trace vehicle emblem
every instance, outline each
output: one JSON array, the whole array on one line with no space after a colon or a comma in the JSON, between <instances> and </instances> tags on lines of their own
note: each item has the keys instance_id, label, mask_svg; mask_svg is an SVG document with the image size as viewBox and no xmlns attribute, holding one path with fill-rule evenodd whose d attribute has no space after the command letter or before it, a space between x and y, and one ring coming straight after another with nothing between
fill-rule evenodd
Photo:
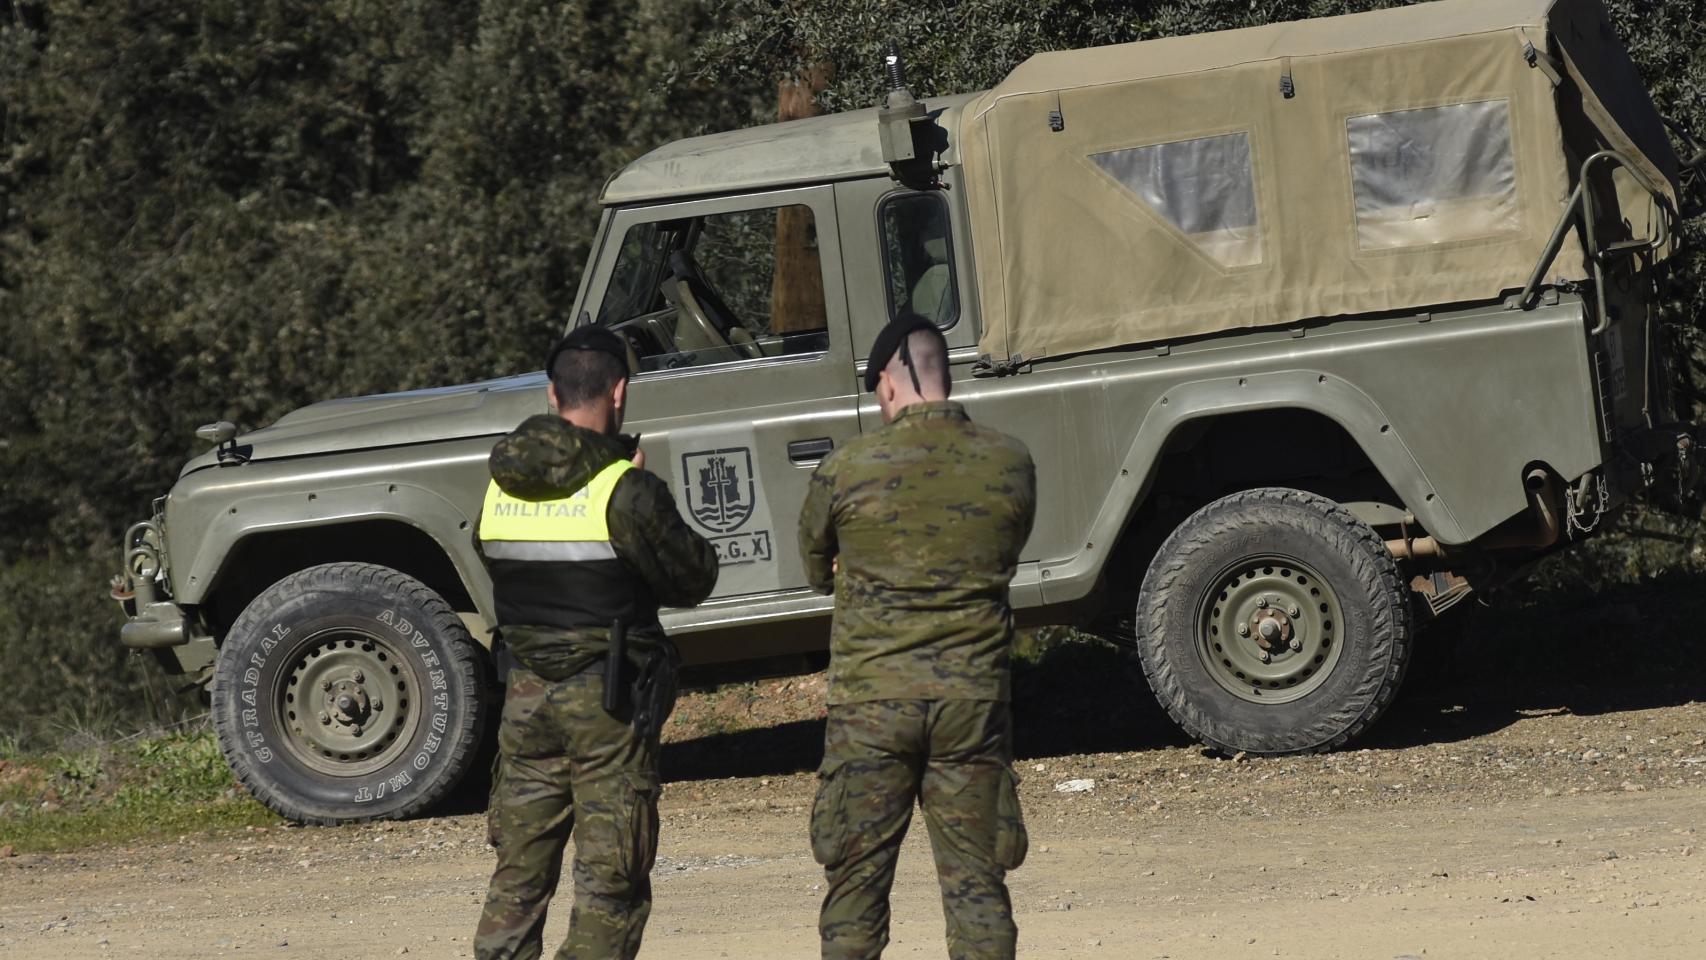
<instances>
[{"instance_id":1,"label":"vehicle emblem","mask_svg":"<svg viewBox=\"0 0 1706 960\"><path fill-rule=\"evenodd\" d=\"M740 447L685 454L683 458L683 468L689 512L698 524L711 532L726 533L739 529L751 516L755 506L755 489L752 460L749 448Z\"/></svg>"}]
</instances>

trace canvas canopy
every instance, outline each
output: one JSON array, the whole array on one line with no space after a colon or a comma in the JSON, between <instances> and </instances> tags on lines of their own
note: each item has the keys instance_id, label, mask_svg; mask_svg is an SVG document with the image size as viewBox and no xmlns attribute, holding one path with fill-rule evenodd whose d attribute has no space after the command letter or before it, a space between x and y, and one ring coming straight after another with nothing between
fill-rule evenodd
<instances>
[{"instance_id":1,"label":"canvas canopy","mask_svg":"<svg viewBox=\"0 0 1706 960\"><path fill-rule=\"evenodd\" d=\"M1645 237L1664 203L1675 209L1677 163L1664 129L1596 0L1445 0L1370 13L1035 56L966 108L958 141L969 186L984 329L981 351L996 358L1051 356L1317 318L1491 299L1523 287L1566 208L1583 160L1600 149L1618 148L1660 192L1658 202L1625 170L1608 179L1600 202L1612 227ZM1585 279L1587 263L1579 235L1565 244L1547 278Z\"/></svg>"}]
</instances>

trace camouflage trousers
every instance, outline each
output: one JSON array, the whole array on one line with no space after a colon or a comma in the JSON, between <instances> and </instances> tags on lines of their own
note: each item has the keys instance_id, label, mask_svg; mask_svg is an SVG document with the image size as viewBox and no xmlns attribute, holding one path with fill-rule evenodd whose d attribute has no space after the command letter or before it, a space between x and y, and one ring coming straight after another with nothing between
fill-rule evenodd
<instances>
[{"instance_id":1,"label":"camouflage trousers","mask_svg":"<svg viewBox=\"0 0 1706 960\"><path fill-rule=\"evenodd\" d=\"M921 806L933 849L943 901L949 957L955 960L1011 960L1017 936L1004 875L1022 863L1028 845L1011 764L1009 704L995 700L883 700L830 706L818 794L811 813L811 838L814 858L826 867L827 887L819 923L824 960L876 960L888 942L889 898L900 850L916 802Z\"/></svg>"},{"instance_id":2,"label":"camouflage trousers","mask_svg":"<svg viewBox=\"0 0 1706 960\"><path fill-rule=\"evenodd\" d=\"M533 960L541 956L546 910L559 882L566 845L572 834L575 847L572 871L574 892L569 934L555 956L560 960L630 960L637 954L651 907L650 873L656 854L660 784L658 765L660 719L643 731L606 713L602 708L603 670L595 667L555 683L519 667L510 672L499 737L500 751L489 808L489 837L497 851L497 862L474 942L478 960Z\"/></svg>"}]
</instances>

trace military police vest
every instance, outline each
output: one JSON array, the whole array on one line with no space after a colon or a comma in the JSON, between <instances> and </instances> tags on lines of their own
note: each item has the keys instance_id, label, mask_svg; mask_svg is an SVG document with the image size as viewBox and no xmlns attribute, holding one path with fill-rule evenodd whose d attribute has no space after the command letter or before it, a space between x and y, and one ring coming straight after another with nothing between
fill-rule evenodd
<instances>
[{"instance_id":1,"label":"military police vest","mask_svg":"<svg viewBox=\"0 0 1706 960\"><path fill-rule=\"evenodd\" d=\"M643 628L656 623L657 605L647 588L617 554L609 532L608 509L618 481L634 464L620 459L599 472L585 487L565 498L541 501L522 500L504 493L494 481L489 484L482 511L479 535L492 577L498 626L535 626L567 629L608 628L617 618L629 625Z\"/></svg>"}]
</instances>

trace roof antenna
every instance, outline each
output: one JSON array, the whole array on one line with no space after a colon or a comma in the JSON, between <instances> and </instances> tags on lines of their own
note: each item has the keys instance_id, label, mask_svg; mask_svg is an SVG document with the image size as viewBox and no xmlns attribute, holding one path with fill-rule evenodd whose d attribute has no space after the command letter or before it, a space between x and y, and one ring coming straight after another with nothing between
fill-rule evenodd
<instances>
[{"instance_id":1,"label":"roof antenna","mask_svg":"<svg viewBox=\"0 0 1706 960\"><path fill-rule=\"evenodd\" d=\"M895 94L905 95L907 103L912 103L912 98L905 79L905 63L898 46L897 42L891 40L885 60L885 67L890 86L889 106L895 106Z\"/></svg>"},{"instance_id":2,"label":"roof antenna","mask_svg":"<svg viewBox=\"0 0 1706 960\"><path fill-rule=\"evenodd\" d=\"M927 167L930 154L928 130L931 121L924 103L913 96L906 82L905 63L897 43L891 41L884 63L889 89L878 114L879 130L883 159L892 169L897 180L907 182L917 179L919 160Z\"/></svg>"}]
</instances>

